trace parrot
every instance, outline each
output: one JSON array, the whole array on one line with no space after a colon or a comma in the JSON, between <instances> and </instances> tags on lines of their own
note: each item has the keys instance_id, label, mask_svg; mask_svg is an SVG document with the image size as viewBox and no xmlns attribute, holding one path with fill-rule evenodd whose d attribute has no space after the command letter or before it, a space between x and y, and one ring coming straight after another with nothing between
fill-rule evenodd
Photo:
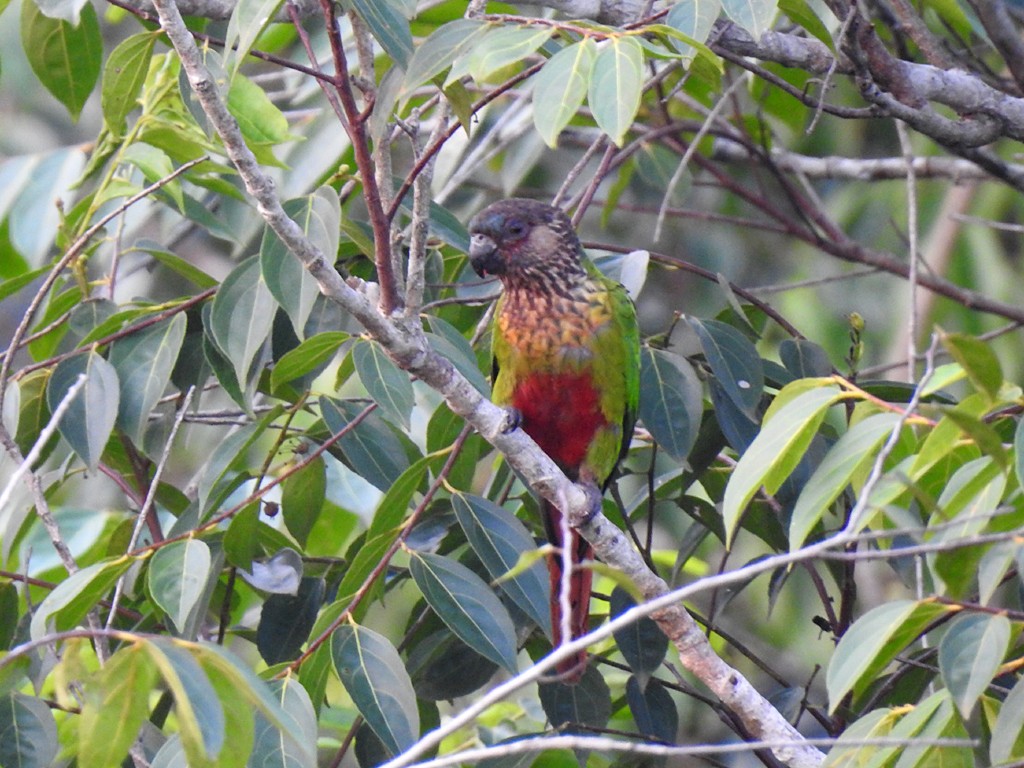
<instances>
[{"instance_id":1,"label":"parrot","mask_svg":"<svg viewBox=\"0 0 1024 768\"><path fill-rule=\"evenodd\" d=\"M635 307L624 287L601 273L586 256L569 217L560 209L534 200L513 198L493 203L475 215L469 223L471 266L480 277L498 277L503 289L495 308L492 333L492 402L508 408L510 428L522 428L572 481L585 488L594 512L600 510L602 494L631 442L639 401L640 340ZM562 549L568 546L573 566L569 580L569 640L587 633L593 570L578 565L593 558L593 548L572 528L569 542L563 541L562 513L552 502L540 501L546 535L554 550L547 558L551 587L551 617L554 648L563 643L562 591ZM576 684L585 672L588 656L585 650L557 665L560 680Z\"/></svg>"}]
</instances>

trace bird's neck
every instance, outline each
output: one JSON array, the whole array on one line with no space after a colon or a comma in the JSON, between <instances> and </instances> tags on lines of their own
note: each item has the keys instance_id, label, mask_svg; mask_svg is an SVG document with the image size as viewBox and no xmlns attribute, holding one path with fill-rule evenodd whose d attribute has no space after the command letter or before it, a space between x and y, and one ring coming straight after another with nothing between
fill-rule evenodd
<instances>
[{"instance_id":1,"label":"bird's neck","mask_svg":"<svg viewBox=\"0 0 1024 768\"><path fill-rule=\"evenodd\" d=\"M526 301L533 303L540 301L554 302L577 299L588 290L589 276L580 263L567 262L549 262L544 264L539 264L504 275L502 279L508 302L515 303Z\"/></svg>"}]
</instances>

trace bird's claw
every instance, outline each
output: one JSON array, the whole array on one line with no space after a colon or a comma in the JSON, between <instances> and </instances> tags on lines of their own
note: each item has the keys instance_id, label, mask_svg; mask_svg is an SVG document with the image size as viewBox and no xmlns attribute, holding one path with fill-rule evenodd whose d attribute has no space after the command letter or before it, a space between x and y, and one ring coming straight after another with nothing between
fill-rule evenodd
<instances>
[{"instance_id":1,"label":"bird's claw","mask_svg":"<svg viewBox=\"0 0 1024 768\"><path fill-rule=\"evenodd\" d=\"M603 495L599 487L592 483L579 483L586 496L587 502L586 512L576 525L583 525L591 521L602 509L602 501Z\"/></svg>"},{"instance_id":2,"label":"bird's claw","mask_svg":"<svg viewBox=\"0 0 1024 768\"><path fill-rule=\"evenodd\" d=\"M523 415L519 409L512 407L505 408L505 422L500 431L504 434L508 434L519 428L522 424Z\"/></svg>"}]
</instances>

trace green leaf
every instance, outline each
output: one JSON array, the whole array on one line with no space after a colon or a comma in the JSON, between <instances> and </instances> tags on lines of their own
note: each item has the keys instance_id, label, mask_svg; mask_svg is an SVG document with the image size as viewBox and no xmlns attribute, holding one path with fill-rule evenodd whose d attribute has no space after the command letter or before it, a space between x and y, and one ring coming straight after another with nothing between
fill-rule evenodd
<instances>
[{"instance_id":1,"label":"green leaf","mask_svg":"<svg viewBox=\"0 0 1024 768\"><path fill-rule=\"evenodd\" d=\"M550 583L543 565L538 561L512 578L504 578L519 562L522 555L537 550L536 543L521 521L509 511L485 498L468 494L457 493L452 495L452 505L457 518L472 548L493 579L501 579L498 585L547 635L551 637L550 602Z\"/></svg>"},{"instance_id":2,"label":"green leaf","mask_svg":"<svg viewBox=\"0 0 1024 768\"><path fill-rule=\"evenodd\" d=\"M371 413L354 428L347 431L337 442L346 460L359 475L381 490L386 492L408 466L409 460L403 445L382 419L375 413ZM366 408L365 404L323 397L319 401L325 423L334 435L342 432Z\"/></svg>"},{"instance_id":3,"label":"green leaf","mask_svg":"<svg viewBox=\"0 0 1024 768\"><path fill-rule=\"evenodd\" d=\"M595 59L588 92L588 100L597 125L619 146L623 145L625 136L639 108L643 85L643 68L644 56L642 46L633 37L620 36L610 38L598 52Z\"/></svg>"},{"instance_id":4,"label":"green leaf","mask_svg":"<svg viewBox=\"0 0 1024 768\"><path fill-rule=\"evenodd\" d=\"M253 754L260 757L262 768L316 768L315 747L317 740L317 726L316 715L311 699L305 688L293 676L270 682L271 694L276 700L281 710L287 713L293 721L302 728L298 738L290 738L264 714L262 710L257 709L255 719L255 738Z\"/></svg>"},{"instance_id":5,"label":"green leaf","mask_svg":"<svg viewBox=\"0 0 1024 768\"><path fill-rule=\"evenodd\" d=\"M262 657L270 666L297 658L310 633L324 599L325 583L321 578L305 577L301 581L296 595L273 594L264 602L256 632L256 645Z\"/></svg>"},{"instance_id":6,"label":"green leaf","mask_svg":"<svg viewBox=\"0 0 1024 768\"><path fill-rule=\"evenodd\" d=\"M211 570L212 560L209 547L200 539L187 539L169 544L158 549L151 559L147 576L148 589L154 601L166 614L180 633L188 626L195 611L206 609L200 604Z\"/></svg>"},{"instance_id":7,"label":"green leaf","mask_svg":"<svg viewBox=\"0 0 1024 768\"><path fill-rule=\"evenodd\" d=\"M260 523L260 504L256 502L247 505L233 515L224 536L222 545L225 557L228 563L244 571L252 571L253 558L263 554L259 541Z\"/></svg>"},{"instance_id":8,"label":"green leaf","mask_svg":"<svg viewBox=\"0 0 1024 768\"><path fill-rule=\"evenodd\" d=\"M703 388L692 367L684 358L674 354L650 348L644 347L641 352L640 396L639 417L658 445L677 461L684 461L696 441L703 413Z\"/></svg>"},{"instance_id":9,"label":"green leaf","mask_svg":"<svg viewBox=\"0 0 1024 768\"><path fill-rule=\"evenodd\" d=\"M326 464L321 456L288 477L282 483L282 496L281 503L282 515L289 532L301 546L305 546L310 533L317 520L324 505L327 487Z\"/></svg>"},{"instance_id":10,"label":"green leaf","mask_svg":"<svg viewBox=\"0 0 1024 768\"><path fill-rule=\"evenodd\" d=\"M270 334L277 305L263 277L257 257L251 257L240 264L225 278L212 304L210 329L219 348L231 363L237 380L241 383L247 382L253 362Z\"/></svg>"},{"instance_id":11,"label":"green leaf","mask_svg":"<svg viewBox=\"0 0 1024 768\"><path fill-rule=\"evenodd\" d=\"M356 12L366 23L374 37L399 67L406 68L414 51L414 47L408 20L400 11L393 0L351 0Z\"/></svg>"},{"instance_id":12,"label":"green leaf","mask_svg":"<svg viewBox=\"0 0 1024 768\"><path fill-rule=\"evenodd\" d=\"M970 716L975 704L995 677L1007 652L1011 637L1011 624L1005 615L976 613L958 616L949 626L939 645L938 660L940 674L955 704L966 721Z\"/></svg>"},{"instance_id":13,"label":"green leaf","mask_svg":"<svg viewBox=\"0 0 1024 768\"><path fill-rule=\"evenodd\" d=\"M798 378L807 378L829 376L832 372L832 366L827 354L819 345L804 339L786 339L780 343L779 348L780 359L788 371Z\"/></svg>"},{"instance_id":14,"label":"green leaf","mask_svg":"<svg viewBox=\"0 0 1024 768\"><path fill-rule=\"evenodd\" d=\"M141 645L130 645L117 652L106 663L93 684L85 688L85 702L81 714L78 761L81 765L110 766L120 765L149 714L149 700L156 682L157 671L149 655Z\"/></svg>"},{"instance_id":15,"label":"green leaf","mask_svg":"<svg viewBox=\"0 0 1024 768\"><path fill-rule=\"evenodd\" d=\"M50 768L56 759L59 745L56 722L48 706L42 699L16 692L0 696L0 764L6 768Z\"/></svg>"},{"instance_id":16,"label":"green leaf","mask_svg":"<svg viewBox=\"0 0 1024 768\"><path fill-rule=\"evenodd\" d=\"M612 707L610 691L601 673L593 666L588 666L579 682L573 685L561 683L542 683L537 687L542 706L552 726L557 729L568 726L566 730L578 732L573 726L583 726L599 730L605 728L611 715Z\"/></svg>"},{"instance_id":17,"label":"green leaf","mask_svg":"<svg viewBox=\"0 0 1024 768\"><path fill-rule=\"evenodd\" d=\"M733 471L725 491L722 513L728 542L731 542L744 510L762 484L770 495L775 493L799 462L823 419L828 408L839 400L842 393L838 387L830 384L807 389L774 412L767 414L762 428ZM779 399L790 388L796 385L806 385L807 380L798 380L780 392Z\"/></svg>"},{"instance_id":18,"label":"green leaf","mask_svg":"<svg viewBox=\"0 0 1024 768\"><path fill-rule=\"evenodd\" d=\"M150 641L144 646L174 698L176 717L183 747L188 759L188 768L219 768L217 760L227 740L225 712L216 691L205 671L185 646L164 638L159 638Z\"/></svg>"},{"instance_id":19,"label":"green leaf","mask_svg":"<svg viewBox=\"0 0 1024 768\"><path fill-rule=\"evenodd\" d=\"M359 711L392 756L396 756L414 744L419 734L419 718L413 686L396 650L384 636L364 627L353 625L341 625L332 636L331 647L335 668L345 688Z\"/></svg>"},{"instance_id":20,"label":"green leaf","mask_svg":"<svg viewBox=\"0 0 1024 768\"><path fill-rule=\"evenodd\" d=\"M678 713L675 703L664 686L656 679L647 680L643 686L637 675L629 676L626 685L626 697L638 731L643 737L660 740L666 743L672 743L676 737L678 726Z\"/></svg>"},{"instance_id":21,"label":"green leaf","mask_svg":"<svg viewBox=\"0 0 1024 768\"><path fill-rule=\"evenodd\" d=\"M593 70L596 45L589 37L571 45L567 45L550 58L542 70L534 76L534 124L546 144L554 150L558 143L558 135L579 110L587 93L587 85Z\"/></svg>"},{"instance_id":22,"label":"green leaf","mask_svg":"<svg viewBox=\"0 0 1024 768\"><path fill-rule=\"evenodd\" d=\"M846 695L852 691L855 697L861 694L883 669L936 618L951 609L934 603L896 600L874 608L855 622L841 639L834 652L826 673L826 684L830 705L829 712L835 712Z\"/></svg>"},{"instance_id":23,"label":"green leaf","mask_svg":"<svg viewBox=\"0 0 1024 768\"><path fill-rule=\"evenodd\" d=\"M978 390L987 394L990 399L995 400L1003 381L1003 375L999 361L989 344L967 335L958 333L948 334L944 333L941 337L942 344L956 361L963 367L972 383Z\"/></svg>"},{"instance_id":24,"label":"green leaf","mask_svg":"<svg viewBox=\"0 0 1024 768\"><path fill-rule=\"evenodd\" d=\"M806 0L778 0L778 7L786 16L805 30L834 50L835 45L829 30Z\"/></svg>"},{"instance_id":25,"label":"green leaf","mask_svg":"<svg viewBox=\"0 0 1024 768\"><path fill-rule=\"evenodd\" d=\"M537 26L503 26L490 29L484 39L474 46L468 63L471 76L480 83L503 68L521 61L534 52L550 38L554 31L551 27Z\"/></svg>"},{"instance_id":26,"label":"green leaf","mask_svg":"<svg viewBox=\"0 0 1024 768\"><path fill-rule=\"evenodd\" d=\"M260 34L273 21L284 0L239 0L232 12L228 23L224 46L225 56L225 68L230 78L234 78L239 67L243 62Z\"/></svg>"},{"instance_id":27,"label":"green leaf","mask_svg":"<svg viewBox=\"0 0 1024 768\"><path fill-rule=\"evenodd\" d=\"M439 318L431 318L429 321L432 328L439 329L442 333L426 333L426 337L433 350L449 360L456 369L481 393L490 396L490 387L482 373L470 346L464 337L458 334L445 332L452 327Z\"/></svg>"},{"instance_id":28,"label":"green leaf","mask_svg":"<svg viewBox=\"0 0 1024 768\"><path fill-rule=\"evenodd\" d=\"M790 520L789 536L791 552L801 547L812 530L853 477L874 460L876 449L892 431L900 418L898 414L886 412L872 415L854 425L835 443L801 491Z\"/></svg>"},{"instance_id":29,"label":"green leaf","mask_svg":"<svg viewBox=\"0 0 1024 768\"><path fill-rule=\"evenodd\" d=\"M432 457L427 456L410 465L387 491L378 504L367 532L368 539L384 533L392 533L405 519L410 502L426 476Z\"/></svg>"},{"instance_id":30,"label":"green leaf","mask_svg":"<svg viewBox=\"0 0 1024 768\"><path fill-rule=\"evenodd\" d=\"M97 14L91 4L84 4L78 25L74 25L67 20L51 18L45 15L34 2L22 4L21 25L21 39L30 66L45 88L65 106L73 119L77 120L86 101L92 92L99 77L102 64L102 39Z\"/></svg>"},{"instance_id":31,"label":"green leaf","mask_svg":"<svg viewBox=\"0 0 1024 768\"><path fill-rule=\"evenodd\" d=\"M318 283L297 258L286 247L272 230L266 227L260 249L260 268L268 289L278 303L286 312L299 339L304 339L306 323L320 294ZM284 207L286 213L301 227L303 232L320 250L328 261L332 261L337 255L340 238L341 210L337 193L329 187L320 187L312 194L285 202Z\"/></svg>"},{"instance_id":32,"label":"green leaf","mask_svg":"<svg viewBox=\"0 0 1024 768\"><path fill-rule=\"evenodd\" d=\"M402 92L406 97L423 84L433 79L450 67L454 60L470 49L480 35L493 27L489 24L475 19L458 19L445 24L434 31L423 41L417 45L406 69L405 81L402 85Z\"/></svg>"},{"instance_id":33,"label":"green leaf","mask_svg":"<svg viewBox=\"0 0 1024 768\"><path fill-rule=\"evenodd\" d=\"M665 23L701 43L707 40L713 26L721 11L721 0L691 0L687 2L678 2L673 5L665 19Z\"/></svg>"},{"instance_id":34,"label":"green leaf","mask_svg":"<svg viewBox=\"0 0 1024 768\"><path fill-rule=\"evenodd\" d=\"M405 431L409 431L411 414L414 403L414 391L409 376L396 365L385 353L382 347L376 341L361 341L355 345L352 351L353 364L363 386L389 419Z\"/></svg>"},{"instance_id":35,"label":"green leaf","mask_svg":"<svg viewBox=\"0 0 1024 768\"><path fill-rule=\"evenodd\" d=\"M712 320L701 321L694 318L687 319L697 335L712 371L730 400L749 417L756 420L764 385L763 365L755 347L739 330L723 322Z\"/></svg>"},{"instance_id":36,"label":"green leaf","mask_svg":"<svg viewBox=\"0 0 1024 768\"><path fill-rule=\"evenodd\" d=\"M144 239L139 241L132 248L147 253L163 266L190 281L200 289L205 290L217 286L220 282L181 257L174 253L165 249L158 243L151 240Z\"/></svg>"},{"instance_id":37,"label":"green leaf","mask_svg":"<svg viewBox=\"0 0 1024 768\"><path fill-rule=\"evenodd\" d=\"M454 560L438 555L421 552L411 552L410 572L428 604L453 632L464 642L480 654L503 667L511 673L516 671L516 653L515 630L507 611L489 587L472 571Z\"/></svg>"},{"instance_id":38,"label":"green leaf","mask_svg":"<svg viewBox=\"0 0 1024 768\"><path fill-rule=\"evenodd\" d=\"M726 15L733 21L748 31L753 37L756 42L764 32L769 29L777 13L777 0L722 0L722 7Z\"/></svg>"},{"instance_id":39,"label":"green leaf","mask_svg":"<svg viewBox=\"0 0 1024 768\"><path fill-rule=\"evenodd\" d=\"M989 752L991 761L993 765L1008 761L1021 754L1019 750L1021 740L1024 735L1024 678L1019 678L1004 700L992 730ZM0 728L0 744L3 744L2 731Z\"/></svg>"},{"instance_id":40,"label":"green leaf","mask_svg":"<svg viewBox=\"0 0 1024 768\"><path fill-rule=\"evenodd\" d=\"M643 617L627 627L614 632L615 643L637 677L646 684L651 675L659 668L667 652L669 640L650 617ZM612 592L610 602L611 617L617 617L638 604L624 588L617 586ZM653 735L656 732L640 730Z\"/></svg>"},{"instance_id":41,"label":"green leaf","mask_svg":"<svg viewBox=\"0 0 1024 768\"><path fill-rule=\"evenodd\" d=\"M149 416L166 389L183 343L187 324L185 315L179 314L171 318L140 331L133 332L115 342L110 349L109 361L117 373L120 386L117 425L124 430L135 445L142 447Z\"/></svg>"},{"instance_id":42,"label":"green leaf","mask_svg":"<svg viewBox=\"0 0 1024 768\"><path fill-rule=\"evenodd\" d=\"M291 139L287 119L281 111L270 99L262 88L241 74L236 74L232 80L227 94L227 107L236 120L247 143L254 148L279 144Z\"/></svg>"},{"instance_id":43,"label":"green leaf","mask_svg":"<svg viewBox=\"0 0 1024 768\"><path fill-rule=\"evenodd\" d=\"M122 136L128 114L136 107L141 89L148 73L150 60L158 33L144 32L128 37L116 46L108 58L104 67L101 91L101 106L106 127L114 137Z\"/></svg>"},{"instance_id":44,"label":"green leaf","mask_svg":"<svg viewBox=\"0 0 1024 768\"><path fill-rule=\"evenodd\" d=\"M349 334L341 331L326 331L305 339L301 344L288 352L277 361L271 373L271 387L274 391L286 384L299 378L325 364L332 358L343 343L349 339Z\"/></svg>"},{"instance_id":45,"label":"green leaf","mask_svg":"<svg viewBox=\"0 0 1024 768\"><path fill-rule=\"evenodd\" d=\"M119 399L119 385L118 376L113 366L94 351L69 358L60 363L50 377L47 388L47 403L52 413L56 410L80 376L85 376L85 383L70 402L59 424L60 433L89 469L95 469L99 462L118 415Z\"/></svg>"},{"instance_id":46,"label":"green leaf","mask_svg":"<svg viewBox=\"0 0 1024 768\"><path fill-rule=\"evenodd\" d=\"M30 638L37 640L54 631L59 632L76 627L112 588L120 576L126 572L133 562L130 558L122 556L101 561L82 568L65 579L37 606L30 625Z\"/></svg>"},{"instance_id":47,"label":"green leaf","mask_svg":"<svg viewBox=\"0 0 1024 768\"><path fill-rule=\"evenodd\" d=\"M227 493L241 482L240 469L246 465L248 450L280 413L281 409L277 407L268 412L259 422L247 424L236 431L228 434L215 449L199 482L197 498L201 512L205 514L222 502Z\"/></svg>"}]
</instances>

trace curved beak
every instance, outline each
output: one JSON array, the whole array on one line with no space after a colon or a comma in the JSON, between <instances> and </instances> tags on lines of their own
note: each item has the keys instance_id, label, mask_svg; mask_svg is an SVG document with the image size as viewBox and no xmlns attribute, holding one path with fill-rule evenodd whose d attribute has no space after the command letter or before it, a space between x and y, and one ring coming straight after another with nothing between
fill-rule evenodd
<instances>
[{"instance_id":1,"label":"curved beak","mask_svg":"<svg viewBox=\"0 0 1024 768\"><path fill-rule=\"evenodd\" d=\"M471 266L480 277L484 277L489 274L494 275L503 272L501 259L498 253L497 246L493 239L484 234L476 233L471 236L469 252Z\"/></svg>"}]
</instances>

